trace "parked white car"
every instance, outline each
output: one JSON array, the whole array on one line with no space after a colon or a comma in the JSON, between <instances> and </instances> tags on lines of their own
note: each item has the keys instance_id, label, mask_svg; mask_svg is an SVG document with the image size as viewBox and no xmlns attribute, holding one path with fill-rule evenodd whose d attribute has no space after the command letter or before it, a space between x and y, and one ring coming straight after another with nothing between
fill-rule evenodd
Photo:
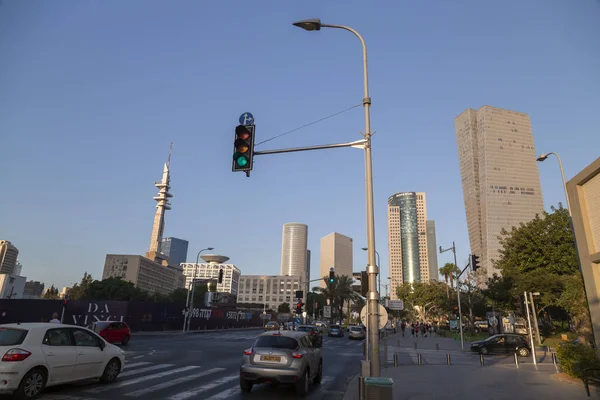
<instances>
[{"instance_id":1,"label":"parked white car","mask_svg":"<svg viewBox=\"0 0 600 400\"><path fill-rule=\"evenodd\" d=\"M0 325L0 387L0 393L12 393L19 399L33 399L39 396L45 387L90 379L98 379L105 383L113 382L123 369L125 361L124 352L118 347L108 343L95 333L85 328L71 325L44 323L21 323Z\"/></svg>"}]
</instances>

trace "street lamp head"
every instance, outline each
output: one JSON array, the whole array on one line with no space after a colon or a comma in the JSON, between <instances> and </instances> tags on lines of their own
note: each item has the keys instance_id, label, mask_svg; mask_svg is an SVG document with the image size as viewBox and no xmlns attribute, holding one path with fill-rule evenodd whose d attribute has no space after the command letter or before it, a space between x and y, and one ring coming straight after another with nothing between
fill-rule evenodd
<instances>
[{"instance_id":1,"label":"street lamp head","mask_svg":"<svg viewBox=\"0 0 600 400\"><path fill-rule=\"evenodd\" d=\"M208 246L207 250L211 251L215 249L213 247L209 247Z\"/></svg>"},{"instance_id":2,"label":"street lamp head","mask_svg":"<svg viewBox=\"0 0 600 400\"><path fill-rule=\"evenodd\" d=\"M317 31L321 29L322 23L321 25L321 20L317 18L312 18L314 19L308 19L292 23L294 24L292 25L299 27L308 31Z\"/></svg>"},{"instance_id":3,"label":"street lamp head","mask_svg":"<svg viewBox=\"0 0 600 400\"><path fill-rule=\"evenodd\" d=\"M548 158L548 154L544 154L546 153L542 154L537 158L538 163L539 162L541 162L547 159Z\"/></svg>"},{"instance_id":4,"label":"street lamp head","mask_svg":"<svg viewBox=\"0 0 600 400\"><path fill-rule=\"evenodd\" d=\"M366 247L360 248L364 251L367 251L369 249Z\"/></svg>"}]
</instances>

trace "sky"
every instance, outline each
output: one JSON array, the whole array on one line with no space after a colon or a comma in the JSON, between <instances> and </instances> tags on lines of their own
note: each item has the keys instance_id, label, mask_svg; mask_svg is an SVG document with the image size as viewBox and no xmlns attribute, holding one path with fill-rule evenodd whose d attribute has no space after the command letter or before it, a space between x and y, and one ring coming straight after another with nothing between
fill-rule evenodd
<instances>
[{"instance_id":1,"label":"sky","mask_svg":"<svg viewBox=\"0 0 600 400\"><path fill-rule=\"evenodd\" d=\"M226 256L246 274L280 274L282 225L288 221L308 224L313 278L319 275L319 239L335 230L354 239L354 271L366 267L366 229L364 156L361 150L349 148L256 157L251 177L231 171L233 133L242 112L254 113L257 141L262 141L362 103L362 55L359 41L349 32L333 28L309 33L290 24L296 20L319 17L325 23L349 25L363 34L368 47L370 92L372 99L373 159L376 247L381 256L384 277L388 275L387 198L398 191L424 191L427 195L427 218L436 221L438 246L450 247L456 241L459 264L467 262L469 247L453 118L466 109L490 105L530 114L537 153L554 151L561 155L568 180L600 155L600 24L600 3L594 0L420 1L217 1L94 0L37 2L6 0L0 2L0 169L3 175L0 202L0 237L17 245L24 276L59 286L72 285L87 271L100 280L106 254L144 254L149 247L158 181L172 140L172 210L166 214L165 235L190 240L189 261L206 246ZM258 146L256 150L345 142L361 139L364 126L362 106ZM539 164L545 208L565 201L556 159ZM439 256L439 265L452 260L450 251Z\"/></svg>"}]
</instances>

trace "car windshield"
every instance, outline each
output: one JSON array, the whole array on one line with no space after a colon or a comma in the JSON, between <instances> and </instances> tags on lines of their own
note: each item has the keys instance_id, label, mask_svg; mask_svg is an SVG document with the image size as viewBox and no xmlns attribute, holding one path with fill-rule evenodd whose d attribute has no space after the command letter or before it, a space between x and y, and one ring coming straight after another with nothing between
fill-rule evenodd
<instances>
[{"instance_id":1,"label":"car windshield","mask_svg":"<svg viewBox=\"0 0 600 400\"><path fill-rule=\"evenodd\" d=\"M350 330L356 332L362 331L363 330L359 327L351 327Z\"/></svg>"},{"instance_id":2,"label":"car windshield","mask_svg":"<svg viewBox=\"0 0 600 400\"><path fill-rule=\"evenodd\" d=\"M266 324L268 325L274 325L277 323L273 322L269 322L269 323Z\"/></svg>"},{"instance_id":3,"label":"car windshield","mask_svg":"<svg viewBox=\"0 0 600 400\"><path fill-rule=\"evenodd\" d=\"M299 326L297 329L297 331L308 332L313 332L314 330L314 328L313 327L305 326Z\"/></svg>"},{"instance_id":4,"label":"car windshield","mask_svg":"<svg viewBox=\"0 0 600 400\"><path fill-rule=\"evenodd\" d=\"M329 328L331 329L339 329L341 328L337 325L334 325Z\"/></svg>"},{"instance_id":5,"label":"car windshield","mask_svg":"<svg viewBox=\"0 0 600 400\"><path fill-rule=\"evenodd\" d=\"M298 347L298 342L294 338L283 336L259 336L255 342L254 347L264 348L288 349L293 350Z\"/></svg>"},{"instance_id":6,"label":"car windshield","mask_svg":"<svg viewBox=\"0 0 600 400\"><path fill-rule=\"evenodd\" d=\"M10 346L22 344L28 332L27 330L20 329L4 328L0 328L0 346Z\"/></svg>"},{"instance_id":7,"label":"car windshield","mask_svg":"<svg viewBox=\"0 0 600 400\"><path fill-rule=\"evenodd\" d=\"M94 330L95 332L99 332L103 330L109 326L109 322L96 322L94 326Z\"/></svg>"}]
</instances>

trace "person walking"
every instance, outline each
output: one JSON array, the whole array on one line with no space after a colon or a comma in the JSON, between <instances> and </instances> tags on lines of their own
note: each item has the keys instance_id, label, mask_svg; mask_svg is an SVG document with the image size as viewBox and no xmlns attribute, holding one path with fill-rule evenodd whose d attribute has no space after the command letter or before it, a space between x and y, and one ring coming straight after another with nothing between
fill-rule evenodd
<instances>
[{"instance_id":1,"label":"person walking","mask_svg":"<svg viewBox=\"0 0 600 400\"><path fill-rule=\"evenodd\" d=\"M61 322L58 318L59 316L60 315L56 312L52 314L52 319L48 322L50 323L61 324Z\"/></svg>"}]
</instances>

